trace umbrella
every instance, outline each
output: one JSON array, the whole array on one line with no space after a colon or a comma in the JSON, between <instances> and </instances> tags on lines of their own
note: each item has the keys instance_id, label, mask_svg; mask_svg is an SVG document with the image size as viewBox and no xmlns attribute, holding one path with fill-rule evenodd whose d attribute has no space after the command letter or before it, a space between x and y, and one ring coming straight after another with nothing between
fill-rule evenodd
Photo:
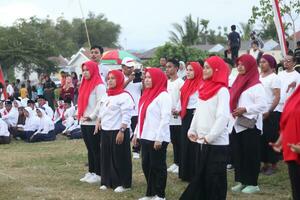
<instances>
[{"instance_id":1,"label":"umbrella","mask_svg":"<svg viewBox=\"0 0 300 200\"><path fill-rule=\"evenodd\" d=\"M101 63L106 64L118 64L120 65L123 59L123 58L128 57L132 58L133 60L140 61L140 59L132 54L128 52L120 50L113 50L105 52L104 52Z\"/></svg>"}]
</instances>

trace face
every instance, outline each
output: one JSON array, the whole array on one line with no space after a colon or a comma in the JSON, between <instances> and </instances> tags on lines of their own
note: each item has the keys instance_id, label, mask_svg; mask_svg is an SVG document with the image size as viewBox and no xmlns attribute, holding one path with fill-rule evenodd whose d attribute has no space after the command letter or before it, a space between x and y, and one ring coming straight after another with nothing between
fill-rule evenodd
<instances>
[{"instance_id":1,"label":"face","mask_svg":"<svg viewBox=\"0 0 300 200\"><path fill-rule=\"evenodd\" d=\"M149 72L146 72L145 77L144 83L145 87L146 88L152 88L152 80L151 76Z\"/></svg>"},{"instance_id":2,"label":"face","mask_svg":"<svg viewBox=\"0 0 300 200\"><path fill-rule=\"evenodd\" d=\"M243 65L241 61L239 61L238 64L237 68L239 75L245 75L246 73L246 69L244 65Z\"/></svg>"},{"instance_id":3,"label":"face","mask_svg":"<svg viewBox=\"0 0 300 200\"><path fill-rule=\"evenodd\" d=\"M251 45L254 50L257 50L258 49L258 45L257 44L253 44Z\"/></svg>"},{"instance_id":4,"label":"face","mask_svg":"<svg viewBox=\"0 0 300 200\"><path fill-rule=\"evenodd\" d=\"M116 87L116 78L115 77L111 72L108 76L108 78L107 83L109 88L112 89Z\"/></svg>"},{"instance_id":5,"label":"face","mask_svg":"<svg viewBox=\"0 0 300 200\"><path fill-rule=\"evenodd\" d=\"M213 70L210 65L206 62L204 63L203 72L203 80L209 80L211 78L213 74Z\"/></svg>"},{"instance_id":6,"label":"face","mask_svg":"<svg viewBox=\"0 0 300 200\"><path fill-rule=\"evenodd\" d=\"M160 58L160 65L162 66L166 66L167 62L166 58Z\"/></svg>"},{"instance_id":7,"label":"face","mask_svg":"<svg viewBox=\"0 0 300 200\"><path fill-rule=\"evenodd\" d=\"M88 66L83 65L82 72L85 79L89 80L91 77L90 73L87 67Z\"/></svg>"},{"instance_id":8,"label":"face","mask_svg":"<svg viewBox=\"0 0 300 200\"><path fill-rule=\"evenodd\" d=\"M34 104L32 103L28 103L27 106L32 108L33 109L34 108Z\"/></svg>"},{"instance_id":9,"label":"face","mask_svg":"<svg viewBox=\"0 0 300 200\"><path fill-rule=\"evenodd\" d=\"M8 111L9 110L12 108L12 105L10 104L6 104L5 107Z\"/></svg>"},{"instance_id":10,"label":"face","mask_svg":"<svg viewBox=\"0 0 300 200\"><path fill-rule=\"evenodd\" d=\"M38 101L39 106L42 106L47 102L43 99L39 98Z\"/></svg>"},{"instance_id":11,"label":"face","mask_svg":"<svg viewBox=\"0 0 300 200\"><path fill-rule=\"evenodd\" d=\"M101 59L102 57L102 55L99 49L97 48L93 49L90 51L90 59L93 61L98 63Z\"/></svg>"},{"instance_id":12,"label":"face","mask_svg":"<svg viewBox=\"0 0 300 200\"><path fill-rule=\"evenodd\" d=\"M293 62L293 57L288 55L284 58L284 68L289 70L293 69L293 68L295 64L294 60Z\"/></svg>"},{"instance_id":13,"label":"face","mask_svg":"<svg viewBox=\"0 0 300 200\"><path fill-rule=\"evenodd\" d=\"M15 101L14 100L13 105L16 109L17 108L19 107L18 103Z\"/></svg>"},{"instance_id":14,"label":"face","mask_svg":"<svg viewBox=\"0 0 300 200\"><path fill-rule=\"evenodd\" d=\"M267 60L263 58L261 58L260 61L259 65L260 64L261 71L264 72L268 72L271 68Z\"/></svg>"},{"instance_id":15,"label":"face","mask_svg":"<svg viewBox=\"0 0 300 200\"><path fill-rule=\"evenodd\" d=\"M188 65L187 68L186 75L187 79L193 79L194 77L194 71L192 66L190 65Z\"/></svg>"},{"instance_id":16,"label":"face","mask_svg":"<svg viewBox=\"0 0 300 200\"><path fill-rule=\"evenodd\" d=\"M176 74L177 74L177 69L179 68L176 68L174 64L170 62L169 61L166 65L166 74L168 77L173 76Z\"/></svg>"},{"instance_id":17,"label":"face","mask_svg":"<svg viewBox=\"0 0 300 200\"><path fill-rule=\"evenodd\" d=\"M36 109L37 115L38 117L42 118L42 114L43 115L41 111L37 109L37 111Z\"/></svg>"},{"instance_id":18,"label":"face","mask_svg":"<svg viewBox=\"0 0 300 200\"><path fill-rule=\"evenodd\" d=\"M25 110L21 107L18 108L19 115L23 115L24 111Z\"/></svg>"},{"instance_id":19,"label":"face","mask_svg":"<svg viewBox=\"0 0 300 200\"><path fill-rule=\"evenodd\" d=\"M179 65L180 70L183 70L184 69L184 65L182 64Z\"/></svg>"},{"instance_id":20,"label":"face","mask_svg":"<svg viewBox=\"0 0 300 200\"><path fill-rule=\"evenodd\" d=\"M122 65L122 69L124 74L127 76L131 75L132 74L134 70L133 67L129 67L124 65Z\"/></svg>"}]
</instances>

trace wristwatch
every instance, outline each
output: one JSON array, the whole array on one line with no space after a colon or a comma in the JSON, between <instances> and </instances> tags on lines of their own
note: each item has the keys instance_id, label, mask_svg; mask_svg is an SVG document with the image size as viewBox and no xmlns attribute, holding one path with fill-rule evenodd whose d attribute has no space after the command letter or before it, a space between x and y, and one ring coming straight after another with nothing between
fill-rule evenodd
<instances>
[{"instance_id":1,"label":"wristwatch","mask_svg":"<svg viewBox=\"0 0 300 200\"><path fill-rule=\"evenodd\" d=\"M126 128L122 127L118 130L123 133L126 131Z\"/></svg>"}]
</instances>

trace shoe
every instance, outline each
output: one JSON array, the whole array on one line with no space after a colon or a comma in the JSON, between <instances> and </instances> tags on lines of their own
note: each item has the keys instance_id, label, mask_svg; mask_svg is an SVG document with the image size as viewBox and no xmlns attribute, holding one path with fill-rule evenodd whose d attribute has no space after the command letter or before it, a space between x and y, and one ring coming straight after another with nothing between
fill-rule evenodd
<instances>
[{"instance_id":1,"label":"shoe","mask_svg":"<svg viewBox=\"0 0 300 200\"><path fill-rule=\"evenodd\" d=\"M240 192L247 186L240 184L242 183L238 183L237 185L231 188L232 192Z\"/></svg>"},{"instance_id":2,"label":"shoe","mask_svg":"<svg viewBox=\"0 0 300 200\"><path fill-rule=\"evenodd\" d=\"M136 152L133 152L133 159L139 159L140 158L140 154Z\"/></svg>"},{"instance_id":3,"label":"shoe","mask_svg":"<svg viewBox=\"0 0 300 200\"><path fill-rule=\"evenodd\" d=\"M228 164L227 167L228 172L229 171L234 169L232 164Z\"/></svg>"},{"instance_id":4,"label":"shoe","mask_svg":"<svg viewBox=\"0 0 300 200\"><path fill-rule=\"evenodd\" d=\"M86 173L84 177L79 180L82 182L86 182L87 179L91 176L92 176L92 173L88 172L89 173Z\"/></svg>"},{"instance_id":5,"label":"shoe","mask_svg":"<svg viewBox=\"0 0 300 200\"><path fill-rule=\"evenodd\" d=\"M251 194L255 193L260 192L260 188L257 186L246 186L242 191L242 193Z\"/></svg>"},{"instance_id":6,"label":"shoe","mask_svg":"<svg viewBox=\"0 0 300 200\"><path fill-rule=\"evenodd\" d=\"M179 167L178 166L171 172L174 173L178 174L179 172Z\"/></svg>"},{"instance_id":7,"label":"shoe","mask_svg":"<svg viewBox=\"0 0 300 200\"><path fill-rule=\"evenodd\" d=\"M267 166L263 166L262 168L261 166L260 172L264 174L267 170L269 167Z\"/></svg>"},{"instance_id":8,"label":"shoe","mask_svg":"<svg viewBox=\"0 0 300 200\"><path fill-rule=\"evenodd\" d=\"M166 198L162 198L156 195L152 200L166 200Z\"/></svg>"},{"instance_id":9,"label":"shoe","mask_svg":"<svg viewBox=\"0 0 300 200\"><path fill-rule=\"evenodd\" d=\"M172 164L167 170L168 172L172 172L176 167L179 167L175 164Z\"/></svg>"},{"instance_id":10,"label":"shoe","mask_svg":"<svg viewBox=\"0 0 300 200\"><path fill-rule=\"evenodd\" d=\"M107 190L108 188L104 185L102 185L102 187L101 185L99 189L102 190Z\"/></svg>"},{"instance_id":11,"label":"shoe","mask_svg":"<svg viewBox=\"0 0 300 200\"><path fill-rule=\"evenodd\" d=\"M129 188L124 188L123 186L119 186L113 190L115 191L113 192L120 193L125 192L131 189Z\"/></svg>"},{"instance_id":12,"label":"shoe","mask_svg":"<svg viewBox=\"0 0 300 200\"><path fill-rule=\"evenodd\" d=\"M87 179L86 180L85 182L92 184L96 183L100 183L101 181L101 177L93 173L94 174Z\"/></svg>"},{"instance_id":13,"label":"shoe","mask_svg":"<svg viewBox=\"0 0 300 200\"><path fill-rule=\"evenodd\" d=\"M152 200L156 197L151 196L151 197L146 196L138 199L139 200Z\"/></svg>"}]
</instances>

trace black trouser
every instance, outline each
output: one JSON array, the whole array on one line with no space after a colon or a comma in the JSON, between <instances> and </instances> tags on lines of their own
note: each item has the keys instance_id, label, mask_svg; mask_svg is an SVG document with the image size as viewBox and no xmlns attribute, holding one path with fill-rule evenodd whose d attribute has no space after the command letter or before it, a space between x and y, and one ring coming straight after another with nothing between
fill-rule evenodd
<instances>
[{"instance_id":1,"label":"black trouser","mask_svg":"<svg viewBox=\"0 0 300 200\"><path fill-rule=\"evenodd\" d=\"M101 176L101 167L100 162L101 154L100 156L101 151L100 144L101 138L99 133L95 135L94 134L95 125L81 125L81 129L83 138L88 152L88 160L89 172L91 173L95 173L100 176Z\"/></svg>"},{"instance_id":2,"label":"black trouser","mask_svg":"<svg viewBox=\"0 0 300 200\"><path fill-rule=\"evenodd\" d=\"M131 129L134 133L138 120L138 116L133 116L131 119ZM140 148L139 139L137 141L137 145L135 146L136 145L132 145L132 151L136 153L139 153L140 152Z\"/></svg>"},{"instance_id":3,"label":"black trouser","mask_svg":"<svg viewBox=\"0 0 300 200\"><path fill-rule=\"evenodd\" d=\"M260 147L261 131L256 128L252 129L248 129L237 134L233 129L232 142L233 154L233 158L235 170L235 181L242 183L244 185L248 185L257 186L257 182L260 170L260 151L261 153Z\"/></svg>"},{"instance_id":4,"label":"black trouser","mask_svg":"<svg viewBox=\"0 0 300 200\"><path fill-rule=\"evenodd\" d=\"M288 164L288 170L291 183L292 190L293 200L300 200L300 165L298 164L294 161L290 161L286 163Z\"/></svg>"},{"instance_id":5,"label":"black trouser","mask_svg":"<svg viewBox=\"0 0 300 200\"><path fill-rule=\"evenodd\" d=\"M236 59L238 58L239 48L240 47L232 47L230 48L231 52L231 58L234 63L235 63Z\"/></svg>"},{"instance_id":6,"label":"black trouser","mask_svg":"<svg viewBox=\"0 0 300 200\"><path fill-rule=\"evenodd\" d=\"M11 141L11 137L9 136L0 136L0 144L9 144Z\"/></svg>"},{"instance_id":7,"label":"black trouser","mask_svg":"<svg viewBox=\"0 0 300 200\"><path fill-rule=\"evenodd\" d=\"M226 200L227 190L227 172L226 168L227 162L228 145L213 145L197 144L196 163L196 175L186 189L179 200Z\"/></svg>"},{"instance_id":8,"label":"black trouser","mask_svg":"<svg viewBox=\"0 0 300 200\"><path fill-rule=\"evenodd\" d=\"M165 191L167 179L166 151L168 144L169 143L163 142L161 148L162 149L156 150L154 148L154 141L152 141L141 139L140 141L141 145L142 165L143 172L145 176L147 183L147 187L146 196L154 196L156 195L162 198L166 197L165 196Z\"/></svg>"},{"instance_id":9,"label":"black trouser","mask_svg":"<svg viewBox=\"0 0 300 200\"><path fill-rule=\"evenodd\" d=\"M101 180L101 184L111 188L115 188L119 186L123 186L125 188L130 188L132 181L132 166L130 146L130 132L127 128L124 134L124 139L122 144L116 144L116 138L119 130L115 130L109 131L101 130L101 174L102 172Z\"/></svg>"},{"instance_id":10,"label":"black trouser","mask_svg":"<svg viewBox=\"0 0 300 200\"><path fill-rule=\"evenodd\" d=\"M278 162L279 158L279 154L275 152L271 146L269 144L270 142L275 143L277 140L279 136L279 124L281 112L270 112L270 113L269 117L263 120L263 133L261 139L261 161L265 163L270 163L275 164Z\"/></svg>"},{"instance_id":11,"label":"black trouser","mask_svg":"<svg viewBox=\"0 0 300 200\"><path fill-rule=\"evenodd\" d=\"M173 159L175 160L173 160L175 164L179 165L180 161L180 140L181 130L181 126L179 125L170 125L171 140L173 148L173 154L174 158Z\"/></svg>"}]
</instances>

